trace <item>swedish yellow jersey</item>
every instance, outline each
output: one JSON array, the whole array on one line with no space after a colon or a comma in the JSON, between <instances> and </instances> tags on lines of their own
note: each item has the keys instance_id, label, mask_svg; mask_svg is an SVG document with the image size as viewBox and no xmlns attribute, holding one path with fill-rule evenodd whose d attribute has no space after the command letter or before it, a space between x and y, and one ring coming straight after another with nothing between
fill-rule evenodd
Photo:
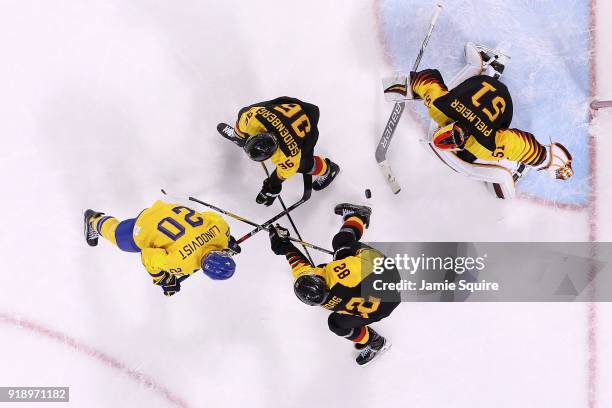
<instances>
[{"instance_id":1,"label":"swedish yellow jersey","mask_svg":"<svg viewBox=\"0 0 612 408\"><path fill-rule=\"evenodd\" d=\"M133 237L136 244L142 250L141 255L142 263L155 280L161 277L160 271L167 271L179 276L192 274L200 268L202 258L210 251L227 249L229 239L229 226L221 216L213 212L198 212L190 208L178 204L168 203L158 200L150 207L141 212L135 223Z\"/></svg>"},{"instance_id":2,"label":"swedish yellow jersey","mask_svg":"<svg viewBox=\"0 0 612 408\"><path fill-rule=\"evenodd\" d=\"M285 180L293 175L298 171L303 154L312 155L318 134L317 126L318 120L318 108L311 104L306 103L294 98L282 97L269 101L257 103L242 109L239 113L235 127L235 131L238 136L245 138L261 133L270 132L276 136L279 147L270 159L276 165L276 174L281 181Z\"/></svg>"}]
</instances>

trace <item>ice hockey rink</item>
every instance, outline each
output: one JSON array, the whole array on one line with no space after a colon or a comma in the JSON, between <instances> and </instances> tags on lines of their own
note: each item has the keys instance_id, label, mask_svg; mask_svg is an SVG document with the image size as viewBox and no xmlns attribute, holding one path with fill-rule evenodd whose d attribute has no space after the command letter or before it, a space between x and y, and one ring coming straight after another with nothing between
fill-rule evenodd
<instances>
[{"instance_id":1,"label":"ice hockey rink","mask_svg":"<svg viewBox=\"0 0 612 408\"><path fill-rule=\"evenodd\" d=\"M388 190L374 159L374 150L392 107L382 96L380 78L410 66L429 21L434 1L346 0L297 2L276 0L92 0L70 1L1 0L0 5L0 131L3 149L0 153L2 276L0 287L0 386L70 386L70 406L79 407L556 407L612 407L612 308L609 303L405 303L375 328L394 342L391 350L372 366L357 368L350 344L328 331L325 310L306 307L294 296L288 262L272 253L263 232L244 243L234 278L216 283L200 273L188 279L178 295L166 299L133 254L124 254L105 242L91 249L82 238L82 211L89 207L124 219L133 217L160 197L161 186L176 194L190 194L255 220L264 221L281 210L259 206L253 202L265 174L215 131L217 122L233 122L240 107L286 94L317 104L321 110L318 151L342 165L342 173L330 188L316 194L293 215L305 239L327 247L340 224L332 209L337 202L352 201L373 206L372 224L364 236L368 241L611 241L612 235L611 139L612 109L598 111L590 121L586 105L593 98L612 99L611 36L612 0L447 1L421 68L440 66L449 76L463 53L458 43L498 41L501 31L516 51L507 72L516 105L525 107L512 125L527 127L543 142L573 135L578 179L565 189L538 183L538 175L530 175L528 189L512 202L497 201L480 184L452 173L420 145L425 123L421 107L408 106L388 154L403 188L397 197ZM534 82L532 75L558 70L565 65L564 81ZM300 196L300 182L292 180L282 193L288 203ZM232 231L243 234L249 228L230 220ZM536 27L555 41L545 42L534 36ZM567 38L586 47L574 50ZM364 189L372 189L372 199L364 198ZM317 263L330 260L314 252ZM28 403L1 403L24 408ZM537 107L527 107L537 97Z\"/></svg>"}]
</instances>

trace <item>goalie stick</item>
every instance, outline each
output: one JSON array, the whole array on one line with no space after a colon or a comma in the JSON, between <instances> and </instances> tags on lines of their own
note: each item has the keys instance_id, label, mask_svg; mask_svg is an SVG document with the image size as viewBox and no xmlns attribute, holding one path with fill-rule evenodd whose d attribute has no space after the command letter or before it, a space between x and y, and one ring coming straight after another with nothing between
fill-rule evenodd
<instances>
[{"instance_id":1,"label":"goalie stick","mask_svg":"<svg viewBox=\"0 0 612 408\"><path fill-rule=\"evenodd\" d=\"M397 194L402 190L386 158L386 155L391 141L405 107L405 101L400 102L396 102L382 135L375 153L375 157L381 171L394 194ZM429 27L429 29L422 43L417 57L412 68L412 72L417 70L423 55L438 19L442 6L438 4L435 8Z\"/></svg>"}]
</instances>

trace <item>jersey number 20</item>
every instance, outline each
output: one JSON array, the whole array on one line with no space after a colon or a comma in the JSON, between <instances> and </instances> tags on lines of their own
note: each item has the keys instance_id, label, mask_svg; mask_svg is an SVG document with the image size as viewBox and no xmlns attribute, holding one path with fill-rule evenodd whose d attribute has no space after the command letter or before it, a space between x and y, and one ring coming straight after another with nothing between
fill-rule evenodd
<instances>
[{"instance_id":1,"label":"jersey number 20","mask_svg":"<svg viewBox=\"0 0 612 408\"><path fill-rule=\"evenodd\" d=\"M186 230L186 227L173 217L166 217L158 223L157 229L172 240L175 241L184 235ZM184 215L183 219L185 223L192 227L196 227L202 225L204 221L203 218L198 216L194 217L195 213L195 210L182 206L177 206L172 209L173 212L178 215L185 210L188 212Z\"/></svg>"}]
</instances>

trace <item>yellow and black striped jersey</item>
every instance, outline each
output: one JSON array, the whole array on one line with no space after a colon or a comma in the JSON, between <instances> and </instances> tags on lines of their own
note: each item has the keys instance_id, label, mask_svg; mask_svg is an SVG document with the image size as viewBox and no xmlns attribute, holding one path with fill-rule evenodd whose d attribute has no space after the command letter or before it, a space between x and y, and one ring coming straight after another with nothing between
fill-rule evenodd
<instances>
[{"instance_id":1,"label":"yellow and black striped jersey","mask_svg":"<svg viewBox=\"0 0 612 408\"><path fill-rule=\"evenodd\" d=\"M429 69L411 74L410 82L413 94L423 99L431 117L440 127L456 121L469 135L464 146L463 157L473 160L478 159L490 161L498 161L504 159L521 162L531 166L541 164L546 158L546 150L531 133L509 128L513 114L513 103L507 87L501 82L493 77L482 75L471 77L449 92L438 70Z\"/></svg>"},{"instance_id":2,"label":"yellow and black striped jersey","mask_svg":"<svg viewBox=\"0 0 612 408\"><path fill-rule=\"evenodd\" d=\"M271 132L276 136L279 147L271 158L276 167L276 174L279 180L283 181L295 174L298 170L303 157L312 156L318 137L318 129L319 111L316 106L290 97L281 97L270 101L260 102L241 109L235 127L235 131L238 136L245 138L260 133Z\"/></svg>"},{"instance_id":3,"label":"yellow and black striped jersey","mask_svg":"<svg viewBox=\"0 0 612 408\"><path fill-rule=\"evenodd\" d=\"M374 318L382 301L380 297L370 296L367 292L373 292L373 280L379 279L389 282L399 282L400 276L396 269L386 270L381 274L374 274L374 259L386 257L382 253L363 244L358 244L360 248L356 250L355 255L334 261L319 267L312 266L298 250L288 252L286 256L292 268L292 273L295 279L304 274L315 274L324 278L330 291L326 303L320 306L326 309L338 313L358 316L364 318Z\"/></svg>"}]
</instances>

